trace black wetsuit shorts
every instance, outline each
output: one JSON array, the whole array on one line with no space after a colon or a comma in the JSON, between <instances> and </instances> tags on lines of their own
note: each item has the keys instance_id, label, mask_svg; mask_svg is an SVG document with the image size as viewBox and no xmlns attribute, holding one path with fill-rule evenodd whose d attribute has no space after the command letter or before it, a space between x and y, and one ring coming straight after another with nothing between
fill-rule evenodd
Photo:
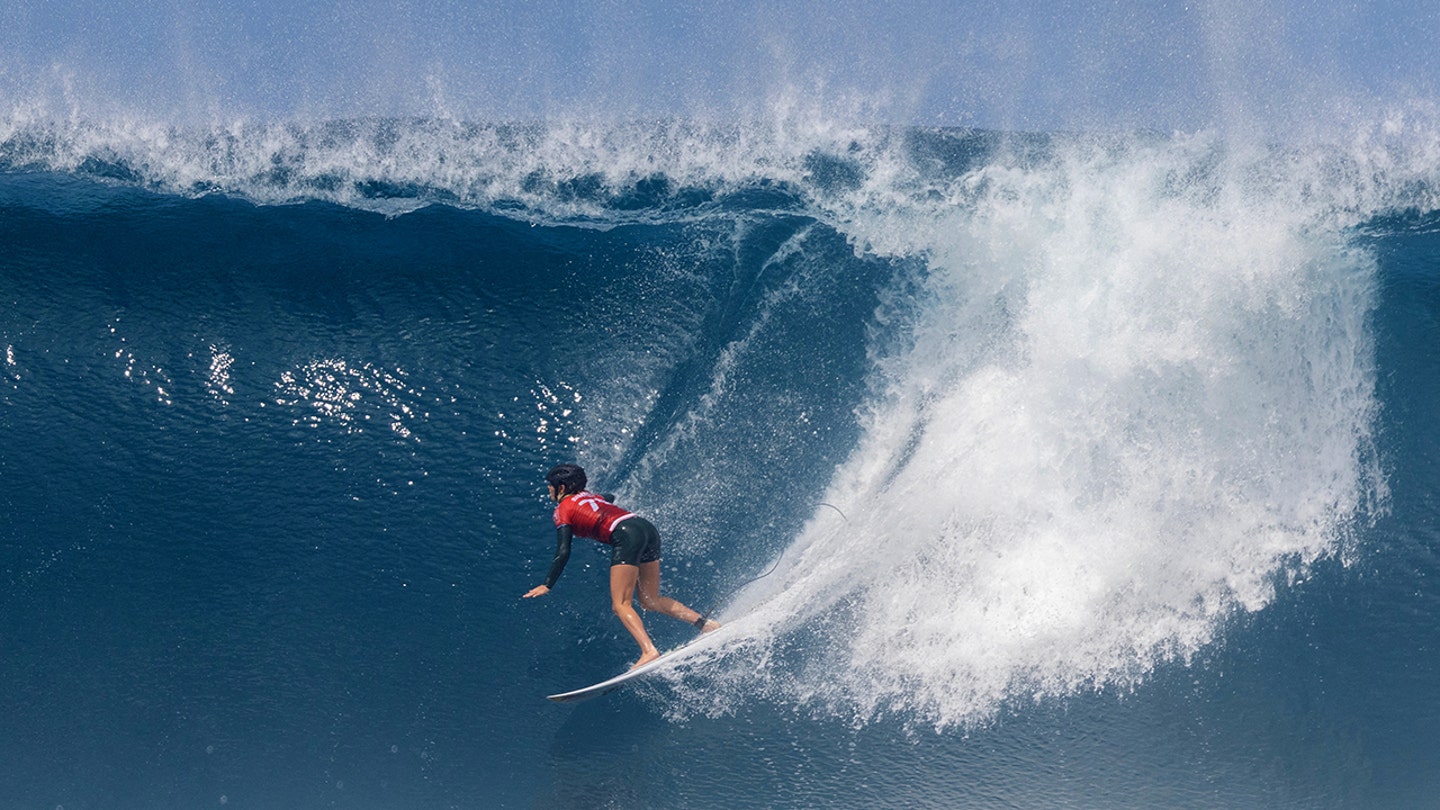
<instances>
[{"instance_id":1,"label":"black wetsuit shorts","mask_svg":"<svg viewBox=\"0 0 1440 810\"><path fill-rule=\"evenodd\" d=\"M611 538L613 545L611 560L611 566L620 565L638 565L660 560L661 541L658 531L648 520L638 516L632 516L620 522L612 531Z\"/></svg>"}]
</instances>

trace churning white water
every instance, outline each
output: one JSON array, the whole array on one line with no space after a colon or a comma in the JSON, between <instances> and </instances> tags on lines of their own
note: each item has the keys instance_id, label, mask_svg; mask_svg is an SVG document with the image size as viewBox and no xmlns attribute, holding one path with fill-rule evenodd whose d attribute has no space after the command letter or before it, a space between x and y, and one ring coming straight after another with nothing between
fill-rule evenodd
<instances>
[{"instance_id":1,"label":"churning white water","mask_svg":"<svg viewBox=\"0 0 1440 810\"><path fill-rule=\"evenodd\" d=\"M865 250L926 257L922 276L901 280L881 314L891 338L877 341L873 393L861 443L834 475L815 514L784 555L776 574L756 582L731 607L741 637L729 657L690 671L711 676L701 710L723 710L731 697L764 689L784 701L823 707L860 719L894 711L940 726L984 720L1008 701L1135 684L1161 664L1187 660L1218 636L1228 617L1261 608L1318 557L1344 552L1347 529L1384 506L1385 487L1372 442L1376 377L1367 320L1373 308L1375 268L1370 255L1347 245L1344 232L1384 182L1324 189L1330 179L1375 173L1333 153L1235 152L1208 138L1056 143L1038 157L999 157L944 184L880 199L874 188L861 189L836 208L844 230Z\"/></svg>"}]
</instances>

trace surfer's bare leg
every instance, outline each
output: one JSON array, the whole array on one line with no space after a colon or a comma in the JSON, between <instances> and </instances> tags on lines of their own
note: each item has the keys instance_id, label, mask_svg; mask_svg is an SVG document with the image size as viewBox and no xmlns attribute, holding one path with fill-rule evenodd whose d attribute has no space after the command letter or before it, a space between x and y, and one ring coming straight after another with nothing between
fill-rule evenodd
<instances>
[{"instance_id":1,"label":"surfer's bare leg","mask_svg":"<svg viewBox=\"0 0 1440 810\"><path fill-rule=\"evenodd\" d=\"M631 668L639 666L659 657L659 653L644 627L643 622L633 606L633 602L640 570L636 566L625 564L617 564L610 567L610 583L613 611L641 647L641 656Z\"/></svg>"},{"instance_id":2,"label":"surfer's bare leg","mask_svg":"<svg viewBox=\"0 0 1440 810\"><path fill-rule=\"evenodd\" d=\"M640 564L639 570L640 605L646 610L659 612L693 625L701 618L701 614L676 600L659 594L660 564L657 560ZM722 626L716 621L707 619L701 632L709 632Z\"/></svg>"}]
</instances>

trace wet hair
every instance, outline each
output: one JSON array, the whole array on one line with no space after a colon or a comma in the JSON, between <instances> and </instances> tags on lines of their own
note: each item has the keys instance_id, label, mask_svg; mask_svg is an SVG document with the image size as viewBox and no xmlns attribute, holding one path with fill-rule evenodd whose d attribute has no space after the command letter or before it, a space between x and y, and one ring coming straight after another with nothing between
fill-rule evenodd
<instances>
[{"instance_id":1,"label":"wet hair","mask_svg":"<svg viewBox=\"0 0 1440 810\"><path fill-rule=\"evenodd\" d=\"M562 464L554 467L547 473L546 480L548 484L557 488L563 487L566 494L571 494L585 490L588 481L585 471L577 465L571 464Z\"/></svg>"}]
</instances>

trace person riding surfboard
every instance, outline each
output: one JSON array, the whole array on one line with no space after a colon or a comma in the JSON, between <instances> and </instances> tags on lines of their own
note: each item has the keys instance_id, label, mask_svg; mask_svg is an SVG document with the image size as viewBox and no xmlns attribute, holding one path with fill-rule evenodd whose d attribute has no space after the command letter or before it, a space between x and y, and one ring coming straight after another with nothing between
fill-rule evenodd
<instances>
[{"instance_id":1,"label":"person riding surfboard","mask_svg":"<svg viewBox=\"0 0 1440 810\"><path fill-rule=\"evenodd\" d=\"M586 491L588 480L584 469L575 464L561 464L551 469L546 476L549 496L557 505L554 513L557 541L556 552L545 582L525 593L522 598L535 598L549 593L563 571L570 555L572 537L578 536L611 545L610 590L613 611L640 647L641 655L631 669L656 659L660 655L633 604L638 586L640 603L644 609L659 612L694 625L703 632L712 632L722 625L674 599L660 595L660 537L656 528L647 520L612 503L610 497Z\"/></svg>"}]
</instances>

